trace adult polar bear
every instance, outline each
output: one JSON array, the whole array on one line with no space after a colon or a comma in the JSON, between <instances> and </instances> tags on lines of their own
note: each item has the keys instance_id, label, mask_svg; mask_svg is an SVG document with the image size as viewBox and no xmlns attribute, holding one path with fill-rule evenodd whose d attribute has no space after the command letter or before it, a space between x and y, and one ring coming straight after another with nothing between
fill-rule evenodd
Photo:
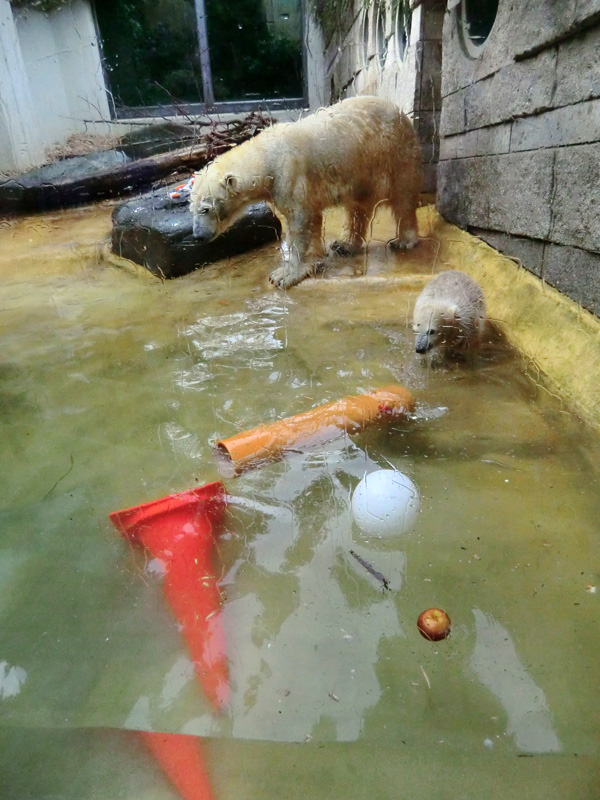
<instances>
[{"instance_id":1,"label":"adult polar bear","mask_svg":"<svg viewBox=\"0 0 600 800\"><path fill-rule=\"evenodd\" d=\"M281 266L271 273L270 280L280 288L289 288L314 273L324 256L322 233L323 210L342 204L348 211L346 238L330 245L332 251L342 254L355 254L364 243L369 224L378 205L389 205L396 220L396 237L389 245L406 250L417 243L416 209L421 185L421 157L419 143L410 121L394 103L376 97L362 96L345 100L296 122L277 124L220 156L196 174L190 200L194 221L194 237L209 241L229 227L248 205L260 201L267 201L286 222L286 243Z\"/></svg>"}]
</instances>

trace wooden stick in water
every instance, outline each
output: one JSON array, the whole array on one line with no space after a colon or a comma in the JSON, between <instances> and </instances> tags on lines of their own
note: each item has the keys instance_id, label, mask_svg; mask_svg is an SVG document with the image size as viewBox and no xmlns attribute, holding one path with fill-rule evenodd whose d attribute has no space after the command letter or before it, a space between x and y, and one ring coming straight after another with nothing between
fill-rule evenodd
<instances>
[{"instance_id":1,"label":"wooden stick in water","mask_svg":"<svg viewBox=\"0 0 600 800\"><path fill-rule=\"evenodd\" d=\"M390 589L389 581L383 574L376 570L373 566L354 551L350 550L350 554L374 577L381 582L384 588L388 590Z\"/></svg>"}]
</instances>

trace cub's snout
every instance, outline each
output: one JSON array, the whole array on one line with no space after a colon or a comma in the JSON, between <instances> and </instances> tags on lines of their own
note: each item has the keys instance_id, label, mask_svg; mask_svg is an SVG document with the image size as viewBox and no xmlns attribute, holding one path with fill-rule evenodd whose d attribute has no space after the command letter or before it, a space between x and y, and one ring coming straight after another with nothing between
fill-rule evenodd
<instances>
[{"instance_id":1,"label":"cub's snout","mask_svg":"<svg viewBox=\"0 0 600 800\"><path fill-rule=\"evenodd\" d=\"M421 334L416 336L415 347L416 353L420 354L424 354L428 352L433 346L431 341L427 334Z\"/></svg>"}]
</instances>

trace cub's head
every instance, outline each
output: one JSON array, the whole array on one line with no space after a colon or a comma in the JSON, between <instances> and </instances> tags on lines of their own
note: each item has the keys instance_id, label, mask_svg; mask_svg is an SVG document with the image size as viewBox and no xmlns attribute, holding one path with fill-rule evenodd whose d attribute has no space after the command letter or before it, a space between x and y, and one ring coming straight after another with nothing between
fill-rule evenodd
<instances>
[{"instance_id":1,"label":"cub's head","mask_svg":"<svg viewBox=\"0 0 600 800\"><path fill-rule=\"evenodd\" d=\"M427 303L415 306L413 321L413 331L415 335L415 349L418 354L425 354L434 348L445 345L453 330L456 308L447 306L443 309L436 305Z\"/></svg>"},{"instance_id":2,"label":"cub's head","mask_svg":"<svg viewBox=\"0 0 600 800\"><path fill-rule=\"evenodd\" d=\"M196 174L190 197L190 209L193 215L193 237L208 242L212 240L226 229L233 221L234 216L239 209L240 204L238 188L239 181L237 177L230 173L222 173L215 161Z\"/></svg>"}]
</instances>

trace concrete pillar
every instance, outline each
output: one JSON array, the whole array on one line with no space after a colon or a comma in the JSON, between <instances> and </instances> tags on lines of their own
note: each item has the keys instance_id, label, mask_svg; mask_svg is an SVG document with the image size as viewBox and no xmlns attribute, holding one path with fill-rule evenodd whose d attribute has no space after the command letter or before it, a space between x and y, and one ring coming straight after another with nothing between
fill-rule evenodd
<instances>
[{"instance_id":1,"label":"concrete pillar","mask_svg":"<svg viewBox=\"0 0 600 800\"><path fill-rule=\"evenodd\" d=\"M50 146L63 141L71 134L88 130L89 121L107 120L110 116L96 33L90 3L86 0L73 0L68 4L49 13L43 13L33 8L22 8L14 13L16 30L19 37L21 52L37 114L44 132L44 146Z\"/></svg>"},{"instance_id":2,"label":"concrete pillar","mask_svg":"<svg viewBox=\"0 0 600 800\"><path fill-rule=\"evenodd\" d=\"M19 171L43 162L44 158L43 146L38 133L37 119L11 6L10 0L0 0L0 171Z\"/></svg>"}]
</instances>

